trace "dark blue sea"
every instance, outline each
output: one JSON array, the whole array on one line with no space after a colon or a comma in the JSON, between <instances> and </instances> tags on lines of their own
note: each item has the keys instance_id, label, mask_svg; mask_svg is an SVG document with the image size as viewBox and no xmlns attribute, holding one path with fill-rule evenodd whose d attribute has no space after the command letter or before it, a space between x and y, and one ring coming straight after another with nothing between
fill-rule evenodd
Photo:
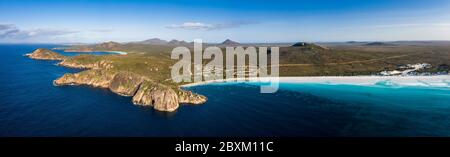
<instances>
[{"instance_id":1,"label":"dark blue sea","mask_svg":"<svg viewBox=\"0 0 450 157\"><path fill-rule=\"evenodd\" d=\"M206 95L209 99L206 104L194 106L181 106L176 113L165 113L156 111L150 108L132 105L130 97L119 96L105 89L100 89L83 86L71 86L59 87L53 86L52 81L66 73L72 73L80 71L57 66L55 61L42 61L29 59L23 55L41 47L52 48L59 45L0 45L0 136L137 136L164 137L171 136L253 136L290 137L307 136L450 136L450 89L446 88L366 86L311 84L303 84L281 83L281 89L275 94L260 94L258 84L247 83L215 84L190 87L190 90ZM79 55L76 53L62 53L66 55ZM109 53L99 52L93 54L104 55Z\"/></svg>"}]
</instances>

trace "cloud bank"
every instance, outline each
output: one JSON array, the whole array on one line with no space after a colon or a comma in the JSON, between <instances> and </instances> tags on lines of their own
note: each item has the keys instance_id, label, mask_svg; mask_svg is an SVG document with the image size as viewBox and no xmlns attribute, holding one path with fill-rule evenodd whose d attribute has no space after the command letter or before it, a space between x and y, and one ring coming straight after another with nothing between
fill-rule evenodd
<instances>
[{"instance_id":1,"label":"cloud bank","mask_svg":"<svg viewBox=\"0 0 450 157\"><path fill-rule=\"evenodd\" d=\"M27 30L23 30L12 24L0 24L0 39L24 39L36 37L49 37L65 35L69 34L78 33L79 31L64 30L52 29L39 29Z\"/></svg>"},{"instance_id":2,"label":"cloud bank","mask_svg":"<svg viewBox=\"0 0 450 157\"><path fill-rule=\"evenodd\" d=\"M237 22L233 22L217 24L210 24L198 22L187 22L180 24L174 24L166 26L166 28L171 29L176 29L195 30L219 30L223 29L236 28L240 27L244 25L256 24L259 22L247 21L239 21Z\"/></svg>"}]
</instances>

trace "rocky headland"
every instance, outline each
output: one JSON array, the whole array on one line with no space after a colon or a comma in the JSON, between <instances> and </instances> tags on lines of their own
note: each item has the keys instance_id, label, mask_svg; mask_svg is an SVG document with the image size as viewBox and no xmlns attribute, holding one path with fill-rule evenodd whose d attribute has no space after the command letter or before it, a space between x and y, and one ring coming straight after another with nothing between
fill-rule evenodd
<instances>
[{"instance_id":1,"label":"rocky headland","mask_svg":"<svg viewBox=\"0 0 450 157\"><path fill-rule=\"evenodd\" d=\"M40 48L31 53L25 55L28 56L30 58L40 60L64 60L68 57L66 57L56 52L50 51L52 50Z\"/></svg>"},{"instance_id":2,"label":"rocky headland","mask_svg":"<svg viewBox=\"0 0 450 157\"><path fill-rule=\"evenodd\" d=\"M66 57L55 52L45 49L38 49L31 54L27 54L30 58L48 60L62 60L58 65L73 68L78 68L87 69L81 72L72 74L72 73L65 74L53 82L55 86L72 85L86 85L101 88L105 88L119 95L132 97L132 102L137 105L150 106L159 111L164 111L171 112L177 110L180 104L202 104L207 101L207 97L189 91L185 91L177 86L167 85L157 82L146 76L139 75L135 73L123 70L118 70L114 69L113 61L101 60L96 60L88 62L81 62L79 58L88 57L86 56L82 56L77 58L73 57Z\"/></svg>"}]
</instances>

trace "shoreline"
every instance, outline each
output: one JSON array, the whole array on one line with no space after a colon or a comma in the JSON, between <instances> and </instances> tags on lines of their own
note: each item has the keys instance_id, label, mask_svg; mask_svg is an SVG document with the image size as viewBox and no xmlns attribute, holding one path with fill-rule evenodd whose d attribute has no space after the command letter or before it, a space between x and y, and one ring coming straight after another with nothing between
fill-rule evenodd
<instances>
[{"instance_id":1,"label":"shoreline","mask_svg":"<svg viewBox=\"0 0 450 157\"><path fill-rule=\"evenodd\" d=\"M100 52L115 53L115 54L126 55L128 54L128 52L120 51L68 51L64 50L63 52L70 53L87 53Z\"/></svg>"},{"instance_id":2,"label":"shoreline","mask_svg":"<svg viewBox=\"0 0 450 157\"><path fill-rule=\"evenodd\" d=\"M450 75L444 75L422 76L369 76L310 76L288 77L266 77L260 78L256 77L252 78L241 78L223 79L191 83L180 85L180 87L189 87L205 85L216 83L256 82L262 82L277 81L284 83L311 83L324 84L337 85L341 84L348 85L374 85L382 83L387 84L407 86L429 86L446 87L450 87Z\"/></svg>"},{"instance_id":3,"label":"shoreline","mask_svg":"<svg viewBox=\"0 0 450 157\"><path fill-rule=\"evenodd\" d=\"M105 52L114 53L122 55L127 55L128 53L129 52L119 51L99 51L101 52Z\"/></svg>"}]
</instances>

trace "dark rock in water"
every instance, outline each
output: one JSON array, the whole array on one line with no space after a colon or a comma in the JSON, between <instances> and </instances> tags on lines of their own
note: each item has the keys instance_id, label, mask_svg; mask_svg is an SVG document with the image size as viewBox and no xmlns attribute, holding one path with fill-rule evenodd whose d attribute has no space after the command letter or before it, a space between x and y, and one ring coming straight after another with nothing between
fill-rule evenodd
<instances>
[{"instance_id":1,"label":"dark rock in water","mask_svg":"<svg viewBox=\"0 0 450 157\"><path fill-rule=\"evenodd\" d=\"M29 54L26 54L29 58L41 60L62 60L66 59L66 57L56 52L52 51L48 49L45 49L41 48L39 49L38 49Z\"/></svg>"},{"instance_id":2,"label":"dark rock in water","mask_svg":"<svg viewBox=\"0 0 450 157\"><path fill-rule=\"evenodd\" d=\"M235 41L229 40L231 39L227 39L223 42L221 43L224 45L238 45L241 44Z\"/></svg>"}]
</instances>

